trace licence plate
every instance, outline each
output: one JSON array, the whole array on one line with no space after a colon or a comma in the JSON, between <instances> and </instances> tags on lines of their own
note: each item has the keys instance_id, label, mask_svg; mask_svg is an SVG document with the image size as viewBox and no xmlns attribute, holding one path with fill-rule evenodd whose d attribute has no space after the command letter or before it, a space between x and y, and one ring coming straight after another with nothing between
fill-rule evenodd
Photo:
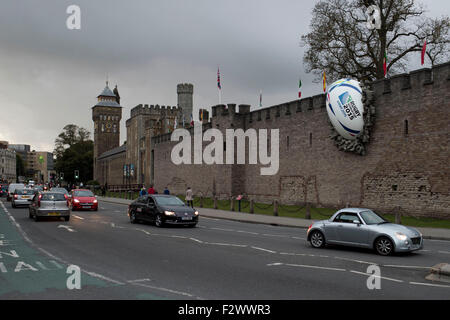
<instances>
[{"instance_id":1,"label":"licence plate","mask_svg":"<svg viewBox=\"0 0 450 320\"><path fill-rule=\"evenodd\" d=\"M182 217L182 220L192 220L192 217Z\"/></svg>"},{"instance_id":2,"label":"licence plate","mask_svg":"<svg viewBox=\"0 0 450 320\"><path fill-rule=\"evenodd\" d=\"M31 197L27 196L22 196L22 199L29 199Z\"/></svg>"},{"instance_id":3,"label":"licence plate","mask_svg":"<svg viewBox=\"0 0 450 320\"><path fill-rule=\"evenodd\" d=\"M85 208L91 208L91 206L89 205L85 205L81 207Z\"/></svg>"},{"instance_id":4,"label":"licence plate","mask_svg":"<svg viewBox=\"0 0 450 320\"><path fill-rule=\"evenodd\" d=\"M58 212L51 212L47 214L50 216L58 216L61 214Z\"/></svg>"}]
</instances>

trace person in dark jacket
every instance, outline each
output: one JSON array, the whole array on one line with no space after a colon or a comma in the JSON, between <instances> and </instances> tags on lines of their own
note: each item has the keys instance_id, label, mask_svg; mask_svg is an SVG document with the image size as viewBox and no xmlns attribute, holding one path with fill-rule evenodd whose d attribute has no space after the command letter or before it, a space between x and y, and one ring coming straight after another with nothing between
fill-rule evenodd
<instances>
[{"instance_id":1,"label":"person in dark jacket","mask_svg":"<svg viewBox=\"0 0 450 320\"><path fill-rule=\"evenodd\" d=\"M170 195L170 191L169 191L167 186L166 186L163 192L165 195Z\"/></svg>"}]
</instances>

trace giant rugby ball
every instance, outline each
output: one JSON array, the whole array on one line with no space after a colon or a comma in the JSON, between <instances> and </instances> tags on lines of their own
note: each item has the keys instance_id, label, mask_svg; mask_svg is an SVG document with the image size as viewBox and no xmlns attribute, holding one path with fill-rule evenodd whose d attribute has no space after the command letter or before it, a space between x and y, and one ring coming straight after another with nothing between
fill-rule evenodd
<instances>
[{"instance_id":1,"label":"giant rugby ball","mask_svg":"<svg viewBox=\"0 0 450 320\"><path fill-rule=\"evenodd\" d=\"M326 107L329 118L336 131L343 137L350 140L356 139L361 133L363 131L364 123L363 115L364 109L362 101L362 90L358 81L350 79L340 79L329 86L326 97Z\"/></svg>"}]
</instances>

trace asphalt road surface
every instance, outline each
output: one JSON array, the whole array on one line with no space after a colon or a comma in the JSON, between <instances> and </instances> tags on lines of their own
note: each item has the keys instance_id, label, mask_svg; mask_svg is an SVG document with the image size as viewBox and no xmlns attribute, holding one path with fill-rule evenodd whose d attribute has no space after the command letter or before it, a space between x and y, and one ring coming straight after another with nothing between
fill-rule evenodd
<instances>
[{"instance_id":1,"label":"asphalt road surface","mask_svg":"<svg viewBox=\"0 0 450 320\"><path fill-rule=\"evenodd\" d=\"M197 228L175 227L158 228L149 224L131 224L126 213L127 206L102 202L98 212L88 211L74 211L69 222L55 218L37 222L28 218L28 208L14 209L4 200L0 200L0 299L240 299L262 299L267 300L290 299L450 299L450 283L429 281L425 278L433 265L450 261L450 242L438 240L425 240L424 250L414 253L383 257L367 250L338 247L327 247L323 249L314 249L306 241L306 229L245 223L201 217ZM379 265L381 272L381 289L369 290L367 286L367 268L373 264ZM69 290L66 285L67 278L71 275L66 272L68 265L77 265L81 270L81 289Z\"/></svg>"}]
</instances>

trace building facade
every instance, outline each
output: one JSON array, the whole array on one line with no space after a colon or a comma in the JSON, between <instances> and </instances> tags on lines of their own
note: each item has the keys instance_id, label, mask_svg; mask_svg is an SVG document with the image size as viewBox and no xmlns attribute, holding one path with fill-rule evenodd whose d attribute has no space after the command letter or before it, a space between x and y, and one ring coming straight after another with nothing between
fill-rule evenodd
<instances>
[{"instance_id":1,"label":"building facade","mask_svg":"<svg viewBox=\"0 0 450 320\"><path fill-rule=\"evenodd\" d=\"M4 141L0 141L0 181L8 182L9 183L16 182L17 177L16 176L16 153L14 150L8 149L8 142Z\"/></svg>"}]
</instances>

